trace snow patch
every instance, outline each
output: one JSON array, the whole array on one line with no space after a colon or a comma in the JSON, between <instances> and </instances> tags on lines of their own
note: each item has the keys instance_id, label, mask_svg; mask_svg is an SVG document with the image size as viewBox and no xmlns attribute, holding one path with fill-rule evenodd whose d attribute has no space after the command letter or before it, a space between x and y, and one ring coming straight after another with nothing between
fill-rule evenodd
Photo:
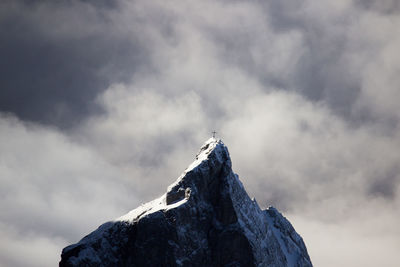
<instances>
[{"instance_id":1,"label":"snow patch","mask_svg":"<svg viewBox=\"0 0 400 267\"><path fill-rule=\"evenodd\" d=\"M187 202L187 198L185 198L179 201L169 205L166 204L166 194L165 194L160 197L154 200L144 204L122 216L114 220L114 221L118 221L133 222L138 220L141 218L158 211L167 211L167 210L175 208L182 205Z\"/></svg>"}]
</instances>

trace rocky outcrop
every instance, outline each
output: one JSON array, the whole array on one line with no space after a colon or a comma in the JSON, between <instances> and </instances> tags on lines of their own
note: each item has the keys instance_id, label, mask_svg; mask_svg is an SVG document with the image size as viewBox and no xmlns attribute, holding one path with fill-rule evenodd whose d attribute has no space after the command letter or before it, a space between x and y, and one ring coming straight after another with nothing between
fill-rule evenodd
<instances>
[{"instance_id":1,"label":"rocky outcrop","mask_svg":"<svg viewBox=\"0 0 400 267\"><path fill-rule=\"evenodd\" d=\"M228 151L222 141L211 138L202 147L195 160L176 181L168 188L167 193L157 199L145 204L114 221L106 223L77 243L64 248L62 252L60 266L275 266L312 266L311 262L302 238L298 235L288 220L273 207L262 211L256 202L250 199L237 175L233 173Z\"/></svg>"}]
</instances>

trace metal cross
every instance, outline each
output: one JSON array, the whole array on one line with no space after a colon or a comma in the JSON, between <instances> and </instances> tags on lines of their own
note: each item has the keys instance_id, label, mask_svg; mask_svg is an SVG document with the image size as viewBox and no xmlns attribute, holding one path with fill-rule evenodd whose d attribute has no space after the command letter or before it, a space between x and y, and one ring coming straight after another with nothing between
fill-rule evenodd
<instances>
[{"instance_id":1,"label":"metal cross","mask_svg":"<svg viewBox=\"0 0 400 267\"><path fill-rule=\"evenodd\" d=\"M218 132L214 131L211 133L213 134L212 137L215 138L215 134Z\"/></svg>"}]
</instances>

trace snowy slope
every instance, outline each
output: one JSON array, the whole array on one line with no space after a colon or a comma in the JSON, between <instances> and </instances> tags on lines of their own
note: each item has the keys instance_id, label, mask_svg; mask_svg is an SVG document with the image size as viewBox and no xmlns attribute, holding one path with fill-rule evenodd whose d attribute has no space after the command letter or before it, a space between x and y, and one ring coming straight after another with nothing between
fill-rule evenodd
<instances>
[{"instance_id":1,"label":"snowy slope","mask_svg":"<svg viewBox=\"0 0 400 267\"><path fill-rule=\"evenodd\" d=\"M166 194L133 210L127 214L113 221L104 224L76 244L66 247L63 251L60 266L228 266L312 266L311 262L302 238L296 233L290 222L273 207L262 211L256 202L250 199L237 175L233 173L228 150L221 140L211 138L201 148L194 161L175 182L168 187Z\"/></svg>"}]
</instances>

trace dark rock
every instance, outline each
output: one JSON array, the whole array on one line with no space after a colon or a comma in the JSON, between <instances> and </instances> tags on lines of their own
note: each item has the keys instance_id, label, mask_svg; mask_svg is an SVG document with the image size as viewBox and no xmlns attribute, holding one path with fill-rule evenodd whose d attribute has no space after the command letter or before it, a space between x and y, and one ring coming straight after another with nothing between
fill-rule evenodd
<instances>
[{"instance_id":1,"label":"dark rock","mask_svg":"<svg viewBox=\"0 0 400 267\"><path fill-rule=\"evenodd\" d=\"M102 225L98 229L82 239L79 243L64 248L62 252L60 266L276 266L312 266L311 262L302 238L296 233L290 222L272 207L265 211L261 210L256 202L249 198L237 176L231 169L231 162L227 148L221 141L211 138L201 149L194 162L169 188L165 195L136 209L116 220Z\"/></svg>"}]
</instances>

